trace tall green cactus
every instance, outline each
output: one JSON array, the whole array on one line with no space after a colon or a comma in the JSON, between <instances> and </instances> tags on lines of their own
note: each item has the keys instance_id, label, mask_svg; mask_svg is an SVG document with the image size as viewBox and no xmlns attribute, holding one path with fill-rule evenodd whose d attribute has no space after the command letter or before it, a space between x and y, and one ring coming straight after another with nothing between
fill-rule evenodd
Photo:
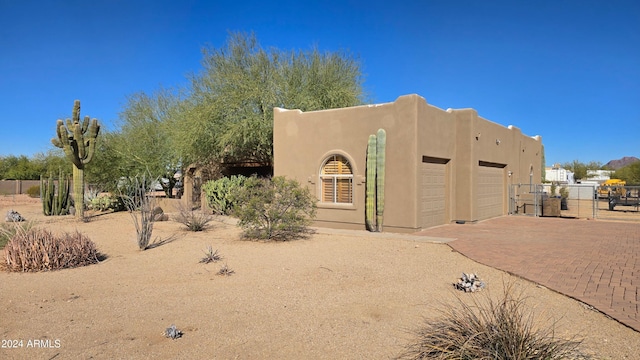
<instances>
[{"instance_id":1,"label":"tall green cactus","mask_svg":"<svg viewBox=\"0 0 640 360\"><path fill-rule=\"evenodd\" d=\"M51 140L54 146L62 148L67 156L73 164L73 197L75 202L76 218L80 219L84 218L84 168L92 159L95 151L96 139L100 129L97 119L90 120L89 116L85 116L84 121L80 123L80 101L75 99L72 116L72 119L66 119L66 124L61 120L57 120L57 137Z\"/></svg>"},{"instance_id":2,"label":"tall green cactus","mask_svg":"<svg viewBox=\"0 0 640 360\"><path fill-rule=\"evenodd\" d=\"M56 190L55 181L51 175L50 175L48 179L41 177L40 184L40 192L44 215L48 216L55 215L67 215L69 212L70 204L69 197L70 183L69 179L60 172L58 179L57 193Z\"/></svg>"},{"instance_id":3,"label":"tall green cactus","mask_svg":"<svg viewBox=\"0 0 640 360\"><path fill-rule=\"evenodd\" d=\"M376 135L370 135L369 137L367 151L366 174L366 199L365 216L366 226L369 231L376 231L375 220L375 211L376 189L376 169L377 155L376 157L377 146Z\"/></svg>"},{"instance_id":4,"label":"tall green cactus","mask_svg":"<svg viewBox=\"0 0 640 360\"><path fill-rule=\"evenodd\" d=\"M383 129L379 129L377 133L376 155L377 159L376 162L376 222L377 226L376 229L379 233L383 231L383 223L384 201L385 180L386 140L386 131Z\"/></svg>"}]
</instances>

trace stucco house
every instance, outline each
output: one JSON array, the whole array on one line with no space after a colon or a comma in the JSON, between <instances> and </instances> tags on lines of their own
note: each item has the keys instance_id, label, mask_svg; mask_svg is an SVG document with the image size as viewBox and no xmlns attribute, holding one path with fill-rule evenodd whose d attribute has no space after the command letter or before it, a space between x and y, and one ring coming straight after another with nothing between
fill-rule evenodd
<instances>
[{"instance_id":1,"label":"stucco house","mask_svg":"<svg viewBox=\"0 0 640 360\"><path fill-rule=\"evenodd\" d=\"M389 103L307 112L274 108L274 176L283 175L297 180L319 198L316 225L335 228L365 229L365 202L366 154L368 137L382 127L386 132L386 153L384 231L395 232L414 232L426 228L453 222L472 222L508 214L510 184L539 184L541 179L542 142L539 136L529 137L513 126L506 127L481 118L474 109L443 110L427 103L425 99L417 95L405 95Z\"/></svg>"}]
</instances>

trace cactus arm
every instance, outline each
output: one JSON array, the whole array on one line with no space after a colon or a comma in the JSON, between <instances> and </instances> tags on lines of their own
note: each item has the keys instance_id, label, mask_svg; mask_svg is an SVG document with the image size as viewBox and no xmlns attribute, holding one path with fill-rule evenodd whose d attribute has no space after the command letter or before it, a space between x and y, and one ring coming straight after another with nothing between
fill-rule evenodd
<instances>
[{"instance_id":1,"label":"cactus arm","mask_svg":"<svg viewBox=\"0 0 640 360\"><path fill-rule=\"evenodd\" d=\"M92 159L95 153L96 139L100 129L97 119L93 119L88 129L89 133L88 139L85 142L86 151L86 155L82 161L83 164L88 164Z\"/></svg>"},{"instance_id":2,"label":"cactus arm","mask_svg":"<svg viewBox=\"0 0 640 360\"><path fill-rule=\"evenodd\" d=\"M375 223L375 195L376 188L375 184L376 176L376 135L370 135L369 137L367 149L366 176L366 193L365 220L368 231L375 231L376 228Z\"/></svg>"},{"instance_id":3,"label":"cactus arm","mask_svg":"<svg viewBox=\"0 0 640 360\"><path fill-rule=\"evenodd\" d=\"M386 143L386 131L383 129L379 129L377 133L376 155L377 159L376 164L376 215L377 231L382 233L383 224L384 202L385 179Z\"/></svg>"},{"instance_id":4,"label":"cactus arm","mask_svg":"<svg viewBox=\"0 0 640 360\"><path fill-rule=\"evenodd\" d=\"M66 129L63 121L61 120L57 120L56 129L57 138L52 139L52 142L56 147L63 148L70 145L69 136L67 129Z\"/></svg>"},{"instance_id":5,"label":"cactus arm","mask_svg":"<svg viewBox=\"0 0 640 360\"><path fill-rule=\"evenodd\" d=\"M74 100L74 104L72 112L72 118L73 122L79 122L80 120L80 101L78 100Z\"/></svg>"},{"instance_id":6,"label":"cactus arm","mask_svg":"<svg viewBox=\"0 0 640 360\"><path fill-rule=\"evenodd\" d=\"M78 123L74 123L73 129L74 139L78 150L77 155L78 159L81 160L85 158L85 148L83 138L83 134L81 125Z\"/></svg>"},{"instance_id":7,"label":"cactus arm","mask_svg":"<svg viewBox=\"0 0 640 360\"><path fill-rule=\"evenodd\" d=\"M95 139L99 133L100 127L97 120L98 119L92 119L91 125L89 129L89 137Z\"/></svg>"},{"instance_id":8,"label":"cactus arm","mask_svg":"<svg viewBox=\"0 0 640 360\"><path fill-rule=\"evenodd\" d=\"M86 133L87 130L89 125L90 119L90 117L86 115L82 123L82 133Z\"/></svg>"}]
</instances>

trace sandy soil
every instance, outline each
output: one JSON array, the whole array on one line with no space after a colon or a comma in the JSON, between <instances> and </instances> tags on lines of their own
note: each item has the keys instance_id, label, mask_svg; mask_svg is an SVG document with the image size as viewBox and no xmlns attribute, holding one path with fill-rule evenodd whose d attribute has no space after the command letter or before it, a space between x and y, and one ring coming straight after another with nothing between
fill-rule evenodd
<instances>
[{"instance_id":1,"label":"sandy soil","mask_svg":"<svg viewBox=\"0 0 640 360\"><path fill-rule=\"evenodd\" d=\"M436 319L446 303L455 304L455 297L500 296L504 282L512 282L529 297L528 302L538 319L557 322L556 335L567 338L577 336L584 338L581 350L597 359L635 359L640 352L640 334L564 296L472 261L453 251L445 244L430 243L401 235L376 236L365 232L334 232L321 229L309 239L287 242L269 243L240 240L239 231L228 219L218 218L206 232L186 232L179 223L171 221L156 223L154 234L171 242L146 251L139 251L135 243L135 231L129 213L117 213L95 216L85 223L66 217L43 217L38 201L18 196L0 198L0 216L12 208L44 227L57 232L78 230L91 238L106 257L102 263L81 268L41 273L0 273L0 358L7 359L296 359L392 359L411 338L409 331L416 328L425 319ZM484 294L460 294L451 287L462 271L478 273L489 285ZM208 264L198 263L209 244L223 255L223 262ZM163 331L172 324L185 333L181 339L173 340L163 337ZM224 263L236 272L230 276L215 275ZM22 347L7 348L11 340L22 341Z\"/></svg>"}]
</instances>

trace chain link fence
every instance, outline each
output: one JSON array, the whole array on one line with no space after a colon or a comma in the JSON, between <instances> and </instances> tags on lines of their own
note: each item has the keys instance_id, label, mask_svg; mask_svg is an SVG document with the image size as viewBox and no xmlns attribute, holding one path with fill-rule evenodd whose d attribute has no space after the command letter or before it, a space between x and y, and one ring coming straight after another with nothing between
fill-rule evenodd
<instances>
[{"instance_id":1,"label":"chain link fence","mask_svg":"<svg viewBox=\"0 0 640 360\"><path fill-rule=\"evenodd\" d=\"M629 186L614 188L603 188L590 184L555 185L549 184L514 184L509 187L509 214L514 215L545 216L613 220L640 221L640 186Z\"/></svg>"}]
</instances>

